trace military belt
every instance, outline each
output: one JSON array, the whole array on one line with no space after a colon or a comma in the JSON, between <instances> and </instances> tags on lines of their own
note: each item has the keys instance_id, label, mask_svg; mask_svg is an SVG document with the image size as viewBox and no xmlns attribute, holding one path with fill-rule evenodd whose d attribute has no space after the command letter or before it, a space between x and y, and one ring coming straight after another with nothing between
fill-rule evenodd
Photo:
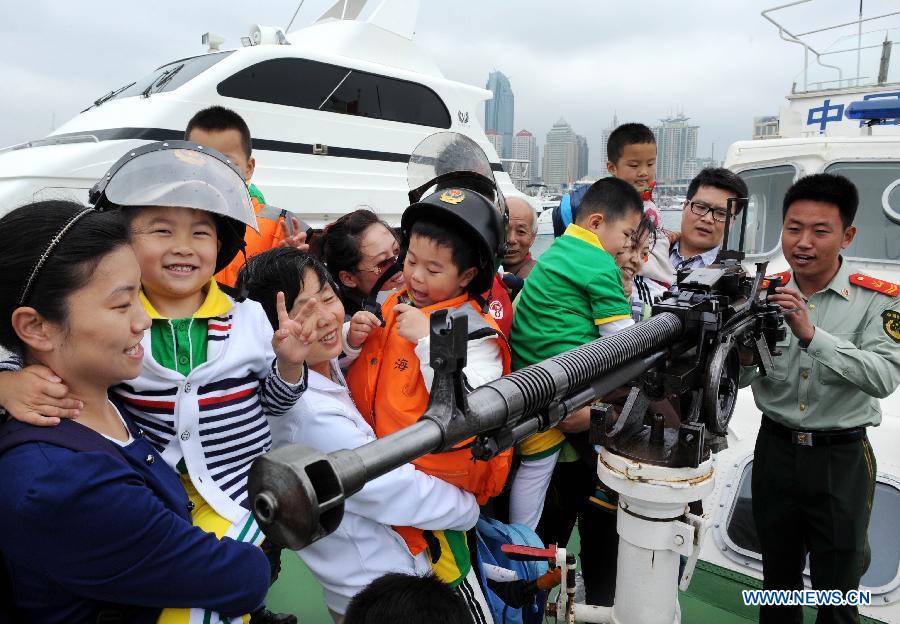
<instances>
[{"instance_id":1,"label":"military belt","mask_svg":"<svg viewBox=\"0 0 900 624\"><path fill-rule=\"evenodd\" d=\"M866 434L866 428L862 427L840 430L824 430L806 431L793 429L776 422L764 414L762 420L762 429L771 434L789 441L793 444L801 446L816 446L846 444L862 440Z\"/></svg>"}]
</instances>

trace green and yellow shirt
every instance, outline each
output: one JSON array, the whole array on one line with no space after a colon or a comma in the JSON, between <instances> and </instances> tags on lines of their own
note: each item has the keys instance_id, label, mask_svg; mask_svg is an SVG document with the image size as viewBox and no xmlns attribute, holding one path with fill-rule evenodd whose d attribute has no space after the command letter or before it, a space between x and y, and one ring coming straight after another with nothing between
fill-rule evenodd
<instances>
[{"instance_id":1,"label":"green and yellow shirt","mask_svg":"<svg viewBox=\"0 0 900 624\"><path fill-rule=\"evenodd\" d=\"M595 233L571 223L563 235L554 241L532 270L517 300L511 336L513 370L539 362L599 338L598 326L630 317L630 304L624 293L620 271L611 254L605 250ZM520 452L525 459L537 459L548 456L560 448L565 437L555 429L532 436L521 445Z\"/></svg>"}]
</instances>

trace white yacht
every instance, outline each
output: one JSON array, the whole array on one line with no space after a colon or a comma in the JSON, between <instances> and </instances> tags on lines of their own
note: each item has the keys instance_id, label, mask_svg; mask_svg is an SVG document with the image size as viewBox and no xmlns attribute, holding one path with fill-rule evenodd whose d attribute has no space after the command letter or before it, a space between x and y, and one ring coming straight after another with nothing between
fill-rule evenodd
<instances>
[{"instance_id":1,"label":"white yacht","mask_svg":"<svg viewBox=\"0 0 900 624\"><path fill-rule=\"evenodd\" d=\"M504 192L517 193L482 129L476 112L491 95L490 91L446 79L431 58L413 40L419 0L382 0L361 20L367 0L340 0L311 25L285 33L273 27L255 26L237 49L219 51L215 35L208 35L210 50L203 54L166 63L137 80L112 91L46 137L0 150L0 214L34 199L64 196L86 200L86 192L127 149L150 141L182 138L187 122L199 109L216 104L236 110L250 126L257 166L253 179L271 204L295 212L316 228L365 203L394 223L408 202L406 168L410 153L421 140L439 130L450 130L471 136L488 155Z\"/></svg>"}]
</instances>

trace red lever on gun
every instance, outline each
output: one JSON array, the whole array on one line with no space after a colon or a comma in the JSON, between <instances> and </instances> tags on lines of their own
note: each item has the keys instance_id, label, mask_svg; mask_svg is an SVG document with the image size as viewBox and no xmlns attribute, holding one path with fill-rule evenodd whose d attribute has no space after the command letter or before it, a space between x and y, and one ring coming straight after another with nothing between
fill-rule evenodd
<instances>
[{"instance_id":1,"label":"red lever on gun","mask_svg":"<svg viewBox=\"0 0 900 624\"><path fill-rule=\"evenodd\" d=\"M506 556L513 560L522 561L535 561L546 560L554 564L556 558L557 545L553 544L545 548L540 548L521 545L507 544L503 544L500 549Z\"/></svg>"}]
</instances>

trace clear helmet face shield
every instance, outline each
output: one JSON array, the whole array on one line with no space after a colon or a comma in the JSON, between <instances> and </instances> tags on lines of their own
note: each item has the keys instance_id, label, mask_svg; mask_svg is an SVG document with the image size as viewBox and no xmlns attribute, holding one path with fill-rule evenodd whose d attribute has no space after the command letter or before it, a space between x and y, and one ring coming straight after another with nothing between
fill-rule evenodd
<instances>
[{"instance_id":1,"label":"clear helmet face shield","mask_svg":"<svg viewBox=\"0 0 900 624\"><path fill-rule=\"evenodd\" d=\"M479 145L469 137L455 132L438 132L421 141L412 153L408 164L407 175L410 190L409 195L410 203L415 203L431 192L445 188L460 187L478 192L493 202L501 214L505 215L507 211L504 197L494 177L489 159Z\"/></svg>"},{"instance_id":2,"label":"clear helmet face shield","mask_svg":"<svg viewBox=\"0 0 900 624\"><path fill-rule=\"evenodd\" d=\"M126 154L91 191L91 201L95 204L104 198L107 203L125 207L147 206L193 208L236 221L258 231L255 213L246 184L236 166L215 151L182 141L172 141L144 146Z\"/></svg>"}]
</instances>

